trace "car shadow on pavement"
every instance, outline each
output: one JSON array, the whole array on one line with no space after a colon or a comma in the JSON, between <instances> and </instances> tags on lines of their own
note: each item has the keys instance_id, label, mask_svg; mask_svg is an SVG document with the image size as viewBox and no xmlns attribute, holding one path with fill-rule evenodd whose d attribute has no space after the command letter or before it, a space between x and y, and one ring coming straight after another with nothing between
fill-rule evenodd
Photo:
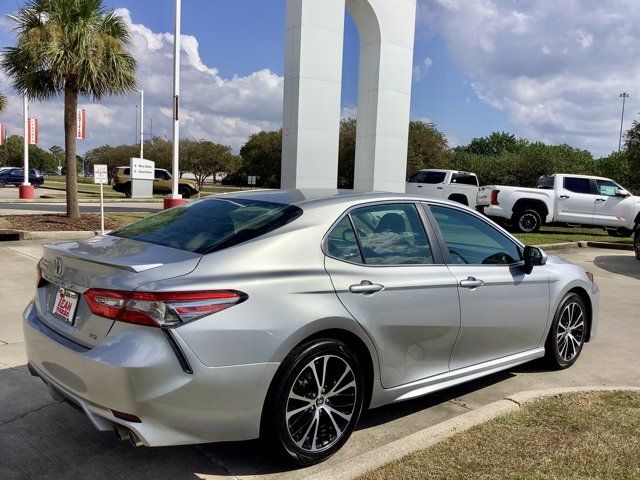
<instances>
[{"instance_id":1,"label":"car shadow on pavement","mask_svg":"<svg viewBox=\"0 0 640 480\"><path fill-rule=\"evenodd\" d=\"M40 379L29 376L25 366L0 370L0 402L4 408L4 415L0 415L0 478L113 478L194 479L204 475L238 476L285 473L297 469L272 455L260 440L185 446L149 448L132 448L129 443L117 440L115 434L96 431L84 414L66 404L52 401ZM412 400L385 406L364 412L356 428L356 433L396 421L413 423L409 416L441 405L446 409L429 416L427 422L433 424L462 413L467 407L461 402L455 402L456 398L505 380L514 375L508 372L501 372L463 385ZM343 460L354 454L362 453L363 445L351 452L348 444L332 461ZM395 426L396 436L403 436L427 425L404 430ZM357 438L352 438L350 442L358 442Z\"/></svg>"},{"instance_id":2,"label":"car shadow on pavement","mask_svg":"<svg viewBox=\"0 0 640 480\"><path fill-rule=\"evenodd\" d=\"M597 267L608 272L629 277L636 279L640 279L640 261L636 260L634 257L625 255L607 255L605 256L599 256L595 258L594 263Z\"/></svg>"}]
</instances>

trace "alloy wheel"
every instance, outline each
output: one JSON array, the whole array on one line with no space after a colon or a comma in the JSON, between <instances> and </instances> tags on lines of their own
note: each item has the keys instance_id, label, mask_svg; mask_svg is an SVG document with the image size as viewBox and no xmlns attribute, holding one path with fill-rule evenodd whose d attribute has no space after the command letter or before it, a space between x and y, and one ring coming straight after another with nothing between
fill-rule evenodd
<instances>
[{"instance_id":1,"label":"alloy wheel","mask_svg":"<svg viewBox=\"0 0 640 480\"><path fill-rule=\"evenodd\" d=\"M573 360L579 353L584 340L585 326L585 318L582 306L575 302L571 302L565 306L558 322L558 328L556 334L556 338L559 356L566 362Z\"/></svg>"},{"instance_id":2,"label":"alloy wheel","mask_svg":"<svg viewBox=\"0 0 640 480\"><path fill-rule=\"evenodd\" d=\"M536 229L538 224L538 220L535 215L536 214L530 213L524 213L518 221L518 225L521 231L526 232L530 232Z\"/></svg>"},{"instance_id":3,"label":"alloy wheel","mask_svg":"<svg viewBox=\"0 0 640 480\"><path fill-rule=\"evenodd\" d=\"M315 358L302 369L290 388L286 405L286 425L289 436L300 449L309 452L320 452L328 449L341 439L353 418L356 407L357 385L354 373L346 361L336 355L324 355Z\"/></svg>"}]
</instances>

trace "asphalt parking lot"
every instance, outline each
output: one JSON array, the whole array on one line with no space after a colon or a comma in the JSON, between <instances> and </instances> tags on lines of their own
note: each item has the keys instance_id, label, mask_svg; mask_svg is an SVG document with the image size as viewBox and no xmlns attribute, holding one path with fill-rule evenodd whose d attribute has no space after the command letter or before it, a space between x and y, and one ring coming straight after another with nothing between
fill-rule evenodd
<instances>
[{"instance_id":1,"label":"asphalt parking lot","mask_svg":"<svg viewBox=\"0 0 640 480\"><path fill-rule=\"evenodd\" d=\"M134 448L110 435L96 431L82 414L66 405L53 402L41 380L28 375L21 329L21 313L33 295L35 266L42 250L38 242L0 242L2 265L0 280L3 304L0 310L0 479L27 478L141 478L165 479L219 478L276 478L297 479L323 469L322 465L303 470L291 470L266 455L257 441L167 448ZM597 340L586 346L576 366L561 372L550 372L533 363L449 390L411 401L384 407L365 413L349 443L325 465L333 465L371 449L519 391L566 386L621 385L640 386L640 370L637 340L640 336L640 265L631 252L597 249L577 249L558 254L570 261L581 264L594 273L602 291L600 325Z\"/></svg>"}]
</instances>

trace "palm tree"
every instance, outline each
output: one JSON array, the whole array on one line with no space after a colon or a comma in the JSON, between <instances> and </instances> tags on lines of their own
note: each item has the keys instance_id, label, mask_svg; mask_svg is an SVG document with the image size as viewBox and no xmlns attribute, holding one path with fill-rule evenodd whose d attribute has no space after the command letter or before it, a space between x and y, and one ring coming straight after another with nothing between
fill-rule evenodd
<instances>
[{"instance_id":1,"label":"palm tree","mask_svg":"<svg viewBox=\"0 0 640 480\"><path fill-rule=\"evenodd\" d=\"M135 75L136 60L125 50L130 41L130 32L124 20L112 11L107 11L102 0L28 0L14 18L18 39L17 46L5 48L3 52L4 56L0 64L13 82L15 89L33 99L43 100L64 93L64 116L67 205L67 216L74 218L79 217L76 168L76 114L79 95L88 96L98 100L107 95L123 95L134 91L137 83Z\"/></svg>"},{"instance_id":2,"label":"palm tree","mask_svg":"<svg viewBox=\"0 0 640 480\"><path fill-rule=\"evenodd\" d=\"M6 109L7 101L6 96L0 92L0 112L4 111L5 107Z\"/></svg>"}]
</instances>

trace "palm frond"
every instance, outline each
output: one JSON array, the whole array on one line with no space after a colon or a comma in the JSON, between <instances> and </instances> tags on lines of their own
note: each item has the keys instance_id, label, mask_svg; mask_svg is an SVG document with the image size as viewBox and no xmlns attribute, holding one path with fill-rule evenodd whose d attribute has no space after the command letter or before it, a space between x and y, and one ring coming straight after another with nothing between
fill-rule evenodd
<instances>
[{"instance_id":1,"label":"palm frond","mask_svg":"<svg viewBox=\"0 0 640 480\"><path fill-rule=\"evenodd\" d=\"M0 112L4 111L7 105L7 98L1 91L0 93Z\"/></svg>"}]
</instances>

